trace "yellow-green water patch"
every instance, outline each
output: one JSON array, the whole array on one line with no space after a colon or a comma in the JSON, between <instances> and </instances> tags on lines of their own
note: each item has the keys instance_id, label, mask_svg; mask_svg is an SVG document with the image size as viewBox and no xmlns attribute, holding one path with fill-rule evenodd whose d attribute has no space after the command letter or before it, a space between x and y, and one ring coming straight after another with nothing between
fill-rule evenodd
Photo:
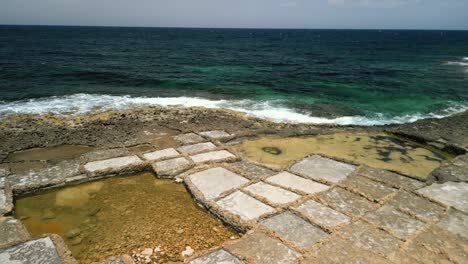
<instances>
[{"instance_id":1,"label":"yellow-green water patch","mask_svg":"<svg viewBox=\"0 0 468 264\"><path fill-rule=\"evenodd\" d=\"M292 162L310 154L320 154L328 156L352 161L374 167L392 170L421 178L426 178L429 173L434 169L440 166L442 161L453 158L450 154L410 141L404 140L387 134L357 133L335 133L337 134L324 135L278 138L264 137L251 140L246 140L234 147L240 154L248 159L258 162L266 164L285 166Z\"/></svg>"},{"instance_id":2,"label":"yellow-green water patch","mask_svg":"<svg viewBox=\"0 0 468 264\"><path fill-rule=\"evenodd\" d=\"M156 253L157 262L176 261L182 259L180 254L188 245L196 251L205 250L218 245L236 234L224 226L220 222L198 206L182 184L178 184L171 180L155 178L152 173L140 173L135 175L109 178L87 183L54 189L18 198L16 202L16 217L22 219L27 228L32 235L38 235L46 233L56 233L63 237L74 255L82 264L102 260L112 255L130 254L134 251L140 252L144 248L151 248L160 247L161 252Z\"/></svg>"},{"instance_id":3,"label":"yellow-green water patch","mask_svg":"<svg viewBox=\"0 0 468 264\"><path fill-rule=\"evenodd\" d=\"M77 157L85 153L89 152L93 150L93 148L88 146L82 145L62 145L58 146L41 148L34 148L13 152L8 155L6 161L10 162L15 161L22 161L45 160L50 160L69 159Z\"/></svg>"}]
</instances>

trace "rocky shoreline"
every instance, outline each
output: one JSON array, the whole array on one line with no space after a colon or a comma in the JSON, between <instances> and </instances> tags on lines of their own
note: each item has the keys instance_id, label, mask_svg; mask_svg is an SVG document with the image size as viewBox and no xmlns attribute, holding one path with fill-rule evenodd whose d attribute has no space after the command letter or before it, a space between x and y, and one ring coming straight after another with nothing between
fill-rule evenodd
<instances>
[{"instance_id":1,"label":"rocky shoreline","mask_svg":"<svg viewBox=\"0 0 468 264\"><path fill-rule=\"evenodd\" d=\"M0 120L0 160L2 160L11 152L27 148L53 146L67 144L78 144L107 147L116 146L132 146L141 143L140 137L144 137L143 131L167 129L175 133L222 129L236 132L237 137L256 135L274 134L280 136L306 135L323 134L346 131L386 132L413 139L422 143L459 154L465 153L468 149L468 111L441 119L427 119L408 124L375 126L361 126L351 125L347 126L294 123L279 123L257 118L249 117L241 113L229 110L200 108L171 108L147 107L126 110L98 112L84 115L68 116L50 114L44 115L34 115L24 114L12 115Z\"/></svg>"},{"instance_id":2,"label":"rocky shoreline","mask_svg":"<svg viewBox=\"0 0 468 264\"><path fill-rule=\"evenodd\" d=\"M468 176L468 112L441 119L428 119L409 124L381 126L344 126L278 123L246 116L236 112L219 109L191 108L164 108L150 107L119 111L110 111L78 116L36 115L13 115L0 121L0 192L0 207L2 215L0 223L0 259L37 257L38 260L49 259L51 263L75 263L59 237L28 238L21 224L12 224L13 196L67 184L84 182L125 173L151 170L159 177L173 178L185 184L196 201L232 228L246 234L239 240L231 241L205 252L196 252L193 257L185 256L185 261L195 264L222 261L233 263L264 263L267 259L271 263L340 263L351 256L356 261L368 261L372 259L381 263L416 262L425 258L429 261L447 261L451 263L461 263L468 259L466 234L468 206L466 202ZM339 132L383 132L405 137L460 156L432 172L426 182L392 172L346 161L313 155L296 160L284 167L271 167L266 164L256 164L243 160L231 147L243 139L263 135L287 136L329 134ZM63 145L86 145L94 149L72 158L22 161L9 161L8 157L13 152L26 149ZM134 256L114 257L105 263L131 263L140 260ZM18 250L31 251L30 255L17 255ZM296 230L311 235L306 237ZM2 234L6 229L11 235Z\"/></svg>"}]
</instances>

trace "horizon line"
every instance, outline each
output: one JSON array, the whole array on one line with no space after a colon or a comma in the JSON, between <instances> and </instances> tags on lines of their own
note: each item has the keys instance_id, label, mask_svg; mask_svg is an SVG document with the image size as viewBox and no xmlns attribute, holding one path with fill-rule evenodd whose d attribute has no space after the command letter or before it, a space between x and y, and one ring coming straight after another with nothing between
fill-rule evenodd
<instances>
[{"instance_id":1,"label":"horizon line","mask_svg":"<svg viewBox=\"0 0 468 264\"><path fill-rule=\"evenodd\" d=\"M173 29L232 29L271 30L365 30L388 31L395 30L404 31L468 31L468 29L431 29L409 28L325 28L327 27L319 28L293 28L283 27L285 28L277 27L225 27L214 27L182 26L127 26L105 25L69 25L47 24L1 24L0 22L0 26L8 26L41 27L91 27L114 28L150 28Z\"/></svg>"}]
</instances>

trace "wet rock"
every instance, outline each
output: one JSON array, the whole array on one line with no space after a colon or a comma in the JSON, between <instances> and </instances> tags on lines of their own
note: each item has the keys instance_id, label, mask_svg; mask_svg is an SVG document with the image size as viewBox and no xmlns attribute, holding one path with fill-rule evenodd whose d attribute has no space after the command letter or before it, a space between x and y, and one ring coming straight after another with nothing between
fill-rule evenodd
<instances>
[{"instance_id":1,"label":"wet rock","mask_svg":"<svg viewBox=\"0 0 468 264\"><path fill-rule=\"evenodd\" d=\"M4 188L0 188L0 215L6 214L12 211L13 209L13 195L11 189L8 187L10 186L4 186Z\"/></svg>"},{"instance_id":2,"label":"wet rock","mask_svg":"<svg viewBox=\"0 0 468 264\"><path fill-rule=\"evenodd\" d=\"M450 181L455 182L468 182L468 154L460 156L451 161L444 164L440 167L434 170L428 177L428 181L433 182L442 183Z\"/></svg>"},{"instance_id":3,"label":"wet rock","mask_svg":"<svg viewBox=\"0 0 468 264\"><path fill-rule=\"evenodd\" d=\"M12 247L0 250L0 260L2 260L2 264L27 264L38 263L57 264L61 264L62 262L57 252L57 248L49 237L45 237L34 240L29 241L16 245Z\"/></svg>"},{"instance_id":4,"label":"wet rock","mask_svg":"<svg viewBox=\"0 0 468 264\"><path fill-rule=\"evenodd\" d=\"M20 221L11 217L0 217L0 248L6 246L16 243L26 239L28 236L27 232L25 228L21 223Z\"/></svg>"},{"instance_id":5,"label":"wet rock","mask_svg":"<svg viewBox=\"0 0 468 264\"><path fill-rule=\"evenodd\" d=\"M79 228L75 228L70 230L65 234L66 238L71 239L76 237L81 234L81 230Z\"/></svg>"},{"instance_id":6,"label":"wet rock","mask_svg":"<svg viewBox=\"0 0 468 264\"><path fill-rule=\"evenodd\" d=\"M41 219L46 220L54 219L56 217L55 213L51 210L50 209L46 209L41 216Z\"/></svg>"}]
</instances>

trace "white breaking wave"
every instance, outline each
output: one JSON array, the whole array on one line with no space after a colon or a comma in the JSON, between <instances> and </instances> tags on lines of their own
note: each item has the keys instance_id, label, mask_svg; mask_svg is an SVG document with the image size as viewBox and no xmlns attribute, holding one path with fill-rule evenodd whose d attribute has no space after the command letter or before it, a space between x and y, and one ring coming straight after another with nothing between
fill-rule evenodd
<instances>
[{"instance_id":1,"label":"white breaking wave","mask_svg":"<svg viewBox=\"0 0 468 264\"><path fill-rule=\"evenodd\" d=\"M31 114L42 114L51 113L65 115L71 115L82 114L97 111L103 111L113 109L127 109L145 106L154 106L169 107L174 106L189 107L223 108L241 112L251 116L268 119L278 122L290 122L324 124L353 125L375 125L408 123L427 118L442 118L450 115L468 110L468 104L464 105L460 104L450 107L439 113L420 114L391 117L383 114L376 114L372 117L360 116L346 116L335 118L324 118L298 112L293 109L281 106L281 101L272 101L260 102L249 100L211 100L202 98L180 97L153 97L155 98L103 95L81 94L75 94L67 96L57 96L45 98L32 99L24 101L6 102L0 102L0 117L12 114L26 113Z\"/></svg>"}]
</instances>

